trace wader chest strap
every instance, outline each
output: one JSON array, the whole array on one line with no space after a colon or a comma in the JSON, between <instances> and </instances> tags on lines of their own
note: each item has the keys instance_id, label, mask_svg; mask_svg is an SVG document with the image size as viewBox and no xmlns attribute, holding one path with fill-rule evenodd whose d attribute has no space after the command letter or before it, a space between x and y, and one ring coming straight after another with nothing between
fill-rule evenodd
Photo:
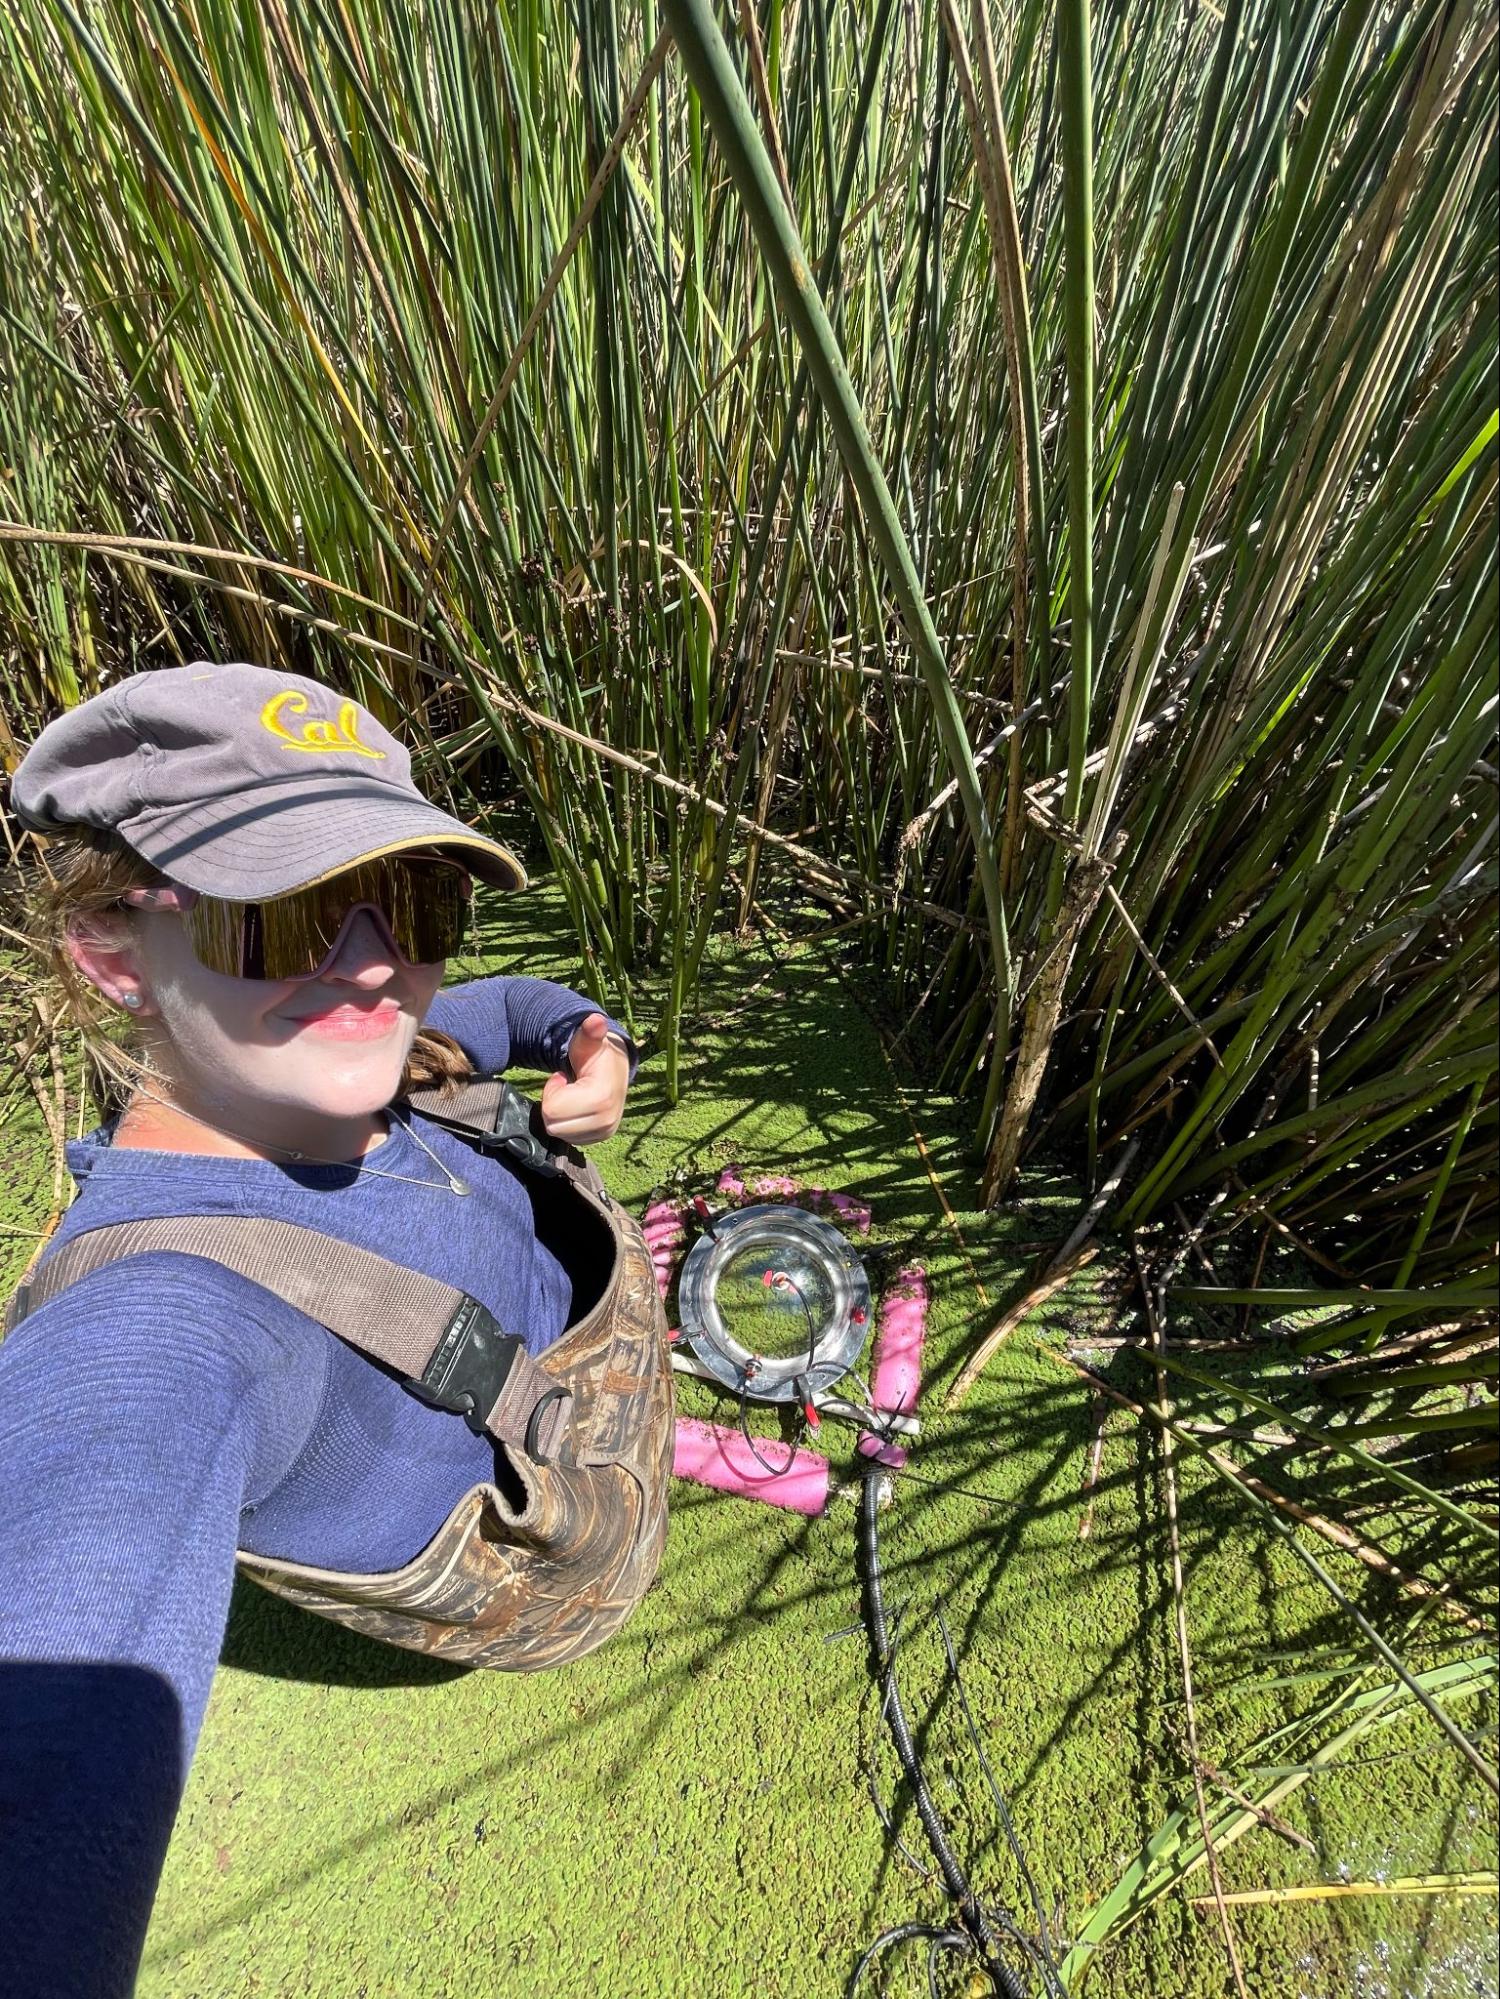
<instances>
[{"instance_id":1,"label":"wader chest strap","mask_svg":"<svg viewBox=\"0 0 1500 1999\"><path fill-rule=\"evenodd\" d=\"M566 1427L570 1394L532 1358L519 1338L507 1334L482 1303L456 1288L370 1251L299 1224L255 1216L193 1215L152 1218L107 1226L77 1235L57 1248L16 1291L7 1315L7 1331L52 1297L98 1268L128 1256L163 1250L199 1256L235 1271L326 1326L347 1343L399 1373L413 1392L436 1407L463 1415L470 1426L543 1463L555 1455Z\"/></svg>"},{"instance_id":2,"label":"wader chest strap","mask_svg":"<svg viewBox=\"0 0 1500 1999\"><path fill-rule=\"evenodd\" d=\"M499 1075L477 1075L453 1084L411 1090L405 1101L424 1118L477 1144L483 1151L504 1153L527 1170L545 1178L565 1178L596 1192L601 1186L596 1170L582 1153L546 1133L540 1107Z\"/></svg>"}]
</instances>

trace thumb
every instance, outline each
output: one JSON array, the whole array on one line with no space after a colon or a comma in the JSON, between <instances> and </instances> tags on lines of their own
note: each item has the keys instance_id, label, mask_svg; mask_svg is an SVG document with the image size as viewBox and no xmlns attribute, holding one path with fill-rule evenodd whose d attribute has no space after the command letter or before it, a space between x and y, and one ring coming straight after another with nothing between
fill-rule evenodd
<instances>
[{"instance_id":1,"label":"thumb","mask_svg":"<svg viewBox=\"0 0 1500 1999\"><path fill-rule=\"evenodd\" d=\"M576 1071L580 1063L590 1058L604 1043L609 1025L607 1018L603 1013L595 1011L585 1018L575 1031L569 1046L569 1057Z\"/></svg>"}]
</instances>

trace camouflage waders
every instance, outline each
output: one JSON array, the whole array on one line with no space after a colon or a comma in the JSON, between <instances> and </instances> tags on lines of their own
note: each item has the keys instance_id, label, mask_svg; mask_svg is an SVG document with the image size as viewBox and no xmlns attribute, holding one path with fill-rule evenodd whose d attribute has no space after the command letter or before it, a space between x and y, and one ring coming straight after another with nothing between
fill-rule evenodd
<instances>
[{"instance_id":1,"label":"camouflage waders","mask_svg":"<svg viewBox=\"0 0 1500 1999\"><path fill-rule=\"evenodd\" d=\"M572 1278L580 1314L552 1347L534 1358L476 1301L455 1288L313 1229L257 1217L181 1216L118 1224L77 1235L40 1261L11 1303L6 1329L88 1272L123 1257L163 1249L206 1256L262 1284L401 1377L415 1394L462 1417L497 1445L497 1479L471 1488L422 1552L398 1570L365 1575L328 1571L240 1551L239 1566L266 1589L368 1636L442 1658L503 1670L530 1671L567 1663L598 1647L618 1629L655 1576L666 1533L666 1492L673 1451L673 1396L665 1324L650 1257L638 1226L605 1192L592 1166L545 1136L534 1108L500 1078L475 1078L454 1088L413 1092L410 1107L485 1150L506 1152L525 1169L540 1229Z\"/></svg>"}]
</instances>

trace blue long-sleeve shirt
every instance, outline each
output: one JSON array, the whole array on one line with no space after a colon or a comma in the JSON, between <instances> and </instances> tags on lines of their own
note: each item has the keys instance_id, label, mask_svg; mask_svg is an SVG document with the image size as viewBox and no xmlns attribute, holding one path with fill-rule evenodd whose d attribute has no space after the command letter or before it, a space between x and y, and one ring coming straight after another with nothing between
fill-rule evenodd
<instances>
[{"instance_id":1,"label":"blue long-sleeve shirt","mask_svg":"<svg viewBox=\"0 0 1500 1999\"><path fill-rule=\"evenodd\" d=\"M422 1548L466 1489L494 1475L493 1448L455 1416L429 1408L313 1320L234 1273L196 1258L155 1251L97 1271L32 1313L0 1347L0 1913L0 1999L119 1999L131 1989L163 1857L216 1665L229 1605L236 1547L327 1568L370 1572L398 1567ZM396 1119L365 1166L285 1166L264 1161L112 1147L110 1125L67 1148L79 1192L48 1250L87 1228L159 1214L252 1213L306 1224L409 1264L474 1295L537 1353L564 1330L571 1302L568 1275L536 1238L520 1170L423 1121L423 1140L474 1189L459 1198ZM452 1035L481 1070L562 1067L572 1033L594 1007L571 990L541 980L489 978L441 991L424 1023Z\"/></svg>"}]
</instances>

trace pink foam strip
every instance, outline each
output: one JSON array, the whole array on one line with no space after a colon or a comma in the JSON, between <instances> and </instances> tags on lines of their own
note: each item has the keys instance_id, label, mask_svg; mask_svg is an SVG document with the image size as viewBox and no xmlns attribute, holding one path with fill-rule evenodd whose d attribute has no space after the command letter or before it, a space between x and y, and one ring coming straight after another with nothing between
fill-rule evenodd
<instances>
[{"instance_id":1,"label":"pink foam strip","mask_svg":"<svg viewBox=\"0 0 1500 1999\"><path fill-rule=\"evenodd\" d=\"M785 1473L769 1474L757 1461L740 1432L690 1417L677 1419L673 1469L676 1476L690 1479L713 1489L749 1499L756 1499L810 1516L820 1515L827 1505L830 1475L829 1462L817 1453L798 1447ZM757 1443L762 1457L778 1470L787 1459L787 1447L776 1438Z\"/></svg>"},{"instance_id":2,"label":"pink foam strip","mask_svg":"<svg viewBox=\"0 0 1500 1999\"><path fill-rule=\"evenodd\" d=\"M783 1198L794 1196L799 1190L798 1182L786 1176L770 1174L743 1177L735 1168L726 1168L721 1173L718 1183L718 1191L737 1199L748 1197L761 1200L777 1197Z\"/></svg>"},{"instance_id":3,"label":"pink foam strip","mask_svg":"<svg viewBox=\"0 0 1500 1999\"><path fill-rule=\"evenodd\" d=\"M915 1264L902 1267L889 1287L880 1305L870 1390L874 1407L883 1412L907 1415L915 1413L920 1387L921 1366L929 1298L924 1267Z\"/></svg>"},{"instance_id":4,"label":"pink foam strip","mask_svg":"<svg viewBox=\"0 0 1500 1999\"><path fill-rule=\"evenodd\" d=\"M664 1299L669 1289L679 1252L686 1239L685 1209L678 1204L663 1201L654 1203L647 1209L641 1225L652 1259L659 1292Z\"/></svg>"},{"instance_id":5,"label":"pink foam strip","mask_svg":"<svg viewBox=\"0 0 1500 1999\"><path fill-rule=\"evenodd\" d=\"M892 1469L899 1469L907 1463L907 1451L900 1445L886 1442L872 1433L866 1432L861 1434L856 1447L860 1454Z\"/></svg>"},{"instance_id":6,"label":"pink foam strip","mask_svg":"<svg viewBox=\"0 0 1500 1999\"><path fill-rule=\"evenodd\" d=\"M844 1193L815 1186L804 1188L796 1180L784 1175L766 1174L745 1176L733 1167L721 1171L717 1185L719 1194L738 1201L761 1200L801 1200L816 1210L824 1210L857 1233L868 1234L871 1222L871 1211L868 1205Z\"/></svg>"},{"instance_id":7,"label":"pink foam strip","mask_svg":"<svg viewBox=\"0 0 1500 1999\"><path fill-rule=\"evenodd\" d=\"M807 1190L815 1206L824 1207L841 1222L862 1234L868 1234L871 1223L871 1211L868 1205L838 1191L814 1188Z\"/></svg>"}]
</instances>

